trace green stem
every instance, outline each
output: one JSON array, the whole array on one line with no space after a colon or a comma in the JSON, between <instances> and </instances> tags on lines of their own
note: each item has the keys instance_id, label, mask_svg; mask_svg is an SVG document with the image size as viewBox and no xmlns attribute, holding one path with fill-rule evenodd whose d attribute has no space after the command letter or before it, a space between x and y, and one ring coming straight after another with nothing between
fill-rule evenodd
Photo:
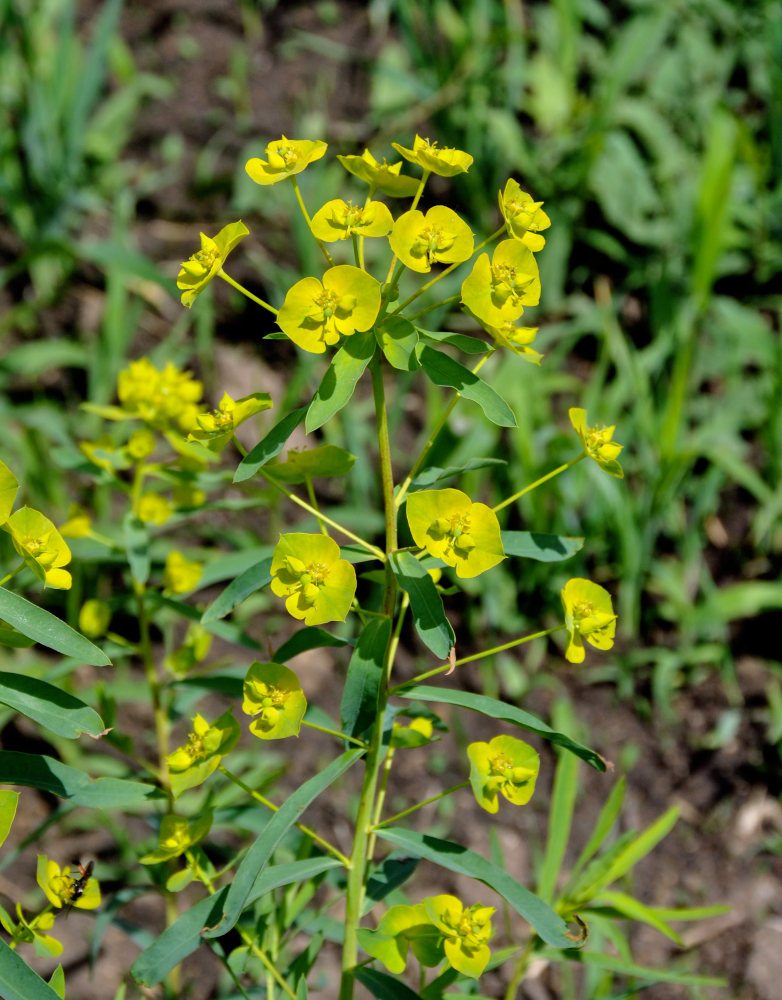
<instances>
[{"instance_id":1,"label":"green stem","mask_svg":"<svg viewBox=\"0 0 782 1000\"><path fill-rule=\"evenodd\" d=\"M367 744L363 741L347 734L343 732L302 720L302 725L321 732L332 735L339 739L349 741L367 750Z\"/></svg>"},{"instance_id":2,"label":"green stem","mask_svg":"<svg viewBox=\"0 0 782 1000\"><path fill-rule=\"evenodd\" d=\"M407 816L421 808L470 785L469 780L465 780L421 802L414 805L403 811L398 813L391 817L386 819L379 823L375 824L375 829L381 828L398 820Z\"/></svg>"},{"instance_id":3,"label":"green stem","mask_svg":"<svg viewBox=\"0 0 782 1000\"><path fill-rule=\"evenodd\" d=\"M364 548L379 560L385 563L386 555L382 550L361 538L296 495L286 488L261 468L258 470L268 483L276 488L290 500L311 514L317 519L329 525Z\"/></svg>"},{"instance_id":4,"label":"green stem","mask_svg":"<svg viewBox=\"0 0 782 1000\"><path fill-rule=\"evenodd\" d=\"M0 582L0 586L2 586L15 576L25 565L23 560L16 568L5 576Z\"/></svg>"},{"instance_id":5,"label":"green stem","mask_svg":"<svg viewBox=\"0 0 782 1000\"><path fill-rule=\"evenodd\" d=\"M228 274L221 269L218 272L218 276L244 295L249 299L269 311L276 317L279 311L263 300L256 296L228 275Z\"/></svg>"},{"instance_id":6,"label":"green stem","mask_svg":"<svg viewBox=\"0 0 782 1000\"><path fill-rule=\"evenodd\" d=\"M447 406L443 414L422 449L404 481L397 492L395 503L398 508L401 504L418 470L440 434L447 423L451 413L461 398L460 393L456 392ZM477 374L497 349L494 344L472 369L472 374Z\"/></svg>"},{"instance_id":7,"label":"green stem","mask_svg":"<svg viewBox=\"0 0 782 1000\"><path fill-rule=\"evenodd\" d=\"M228 770L224 765L220 764L217 768L221 773L257 801L273 812L277 812L280 808L264 796L246 784L237 776ZM303 833L340 861L346 868L350 866L350 860L339 850L306 825L297 822L295 826Z\"/></svg>"},{"instance_id":8,"label":"green stem","mask_svg":"<svg viewBox=\"0 0 782 1000\"><path fill-rule=\"evenodd\" d=\"M413 678L391 688L389 694L394 694L438 674L450 671L456 667L484 658L517 646L535 639L541 638L562 630L567 626L563 624L531 634L481 652L455 660L453 664L449 663L418 675Z\"/></svg>"},{"instance_id":9,"label":"green stem","mask_svg":"<svg viewBox=\"0 0 782 1000\"><path fill-rule=\"evenodd\" d=\"M318 511L320 510L318 505L313 483L311 478L305 476L305 486L310 503L313 508ZM328 536L328 530L325 524L321 518L319 522L322 535Z\"/></svg>"},{"instance_id":10,"label":"green stem","mask_svg":"<svg viewBox=\"0 0 782 1000\"><path fill-rule=\"evenodd\" d=\"M354 970L358 960L358 929L364 901L367 871L372 859L370 848L374 843L372 826L379 775L383 754L383 741L388 692L396 645L391 638L385 652L375 718L370 738L356 822L350 869L347 878L345 924L339 1000L352 1000L354 987ZM386 554L397 548L397 511L394 503L390 445L382 369L377 354L370 363L376 418L386 530ZM390 564L386 558L383 609L391 618L395 607L396 583Z\"/></svg>"},{"instance_id":11,"label":"green stem","mask_svg":"<svg viewBox=\"0 0 782 1000\"><path fill-rule=\"evenodd\" d=\"M533 952L534 946L537 940L537 935L533 935L528 942L522 954L517 961L506 991L504 1000L516 1000L519 987L523 979L530 957Z\"/></svg>"},{"instance_id":12,"label":"green stem","mask_svg":"<svg viewBox=\"0 0 782 1000\"><path fill-rule=\"evenodd\" d=\"M312 222L306 208L295 176L290 176L290 180L292 184L300 209L311 233L312 233ZM333 267L335 263L330 253L323 242L312 234L330 266Z\"/></svg>"},{"instance_id":13,"label":"green stem","mask_svg":"<svg viewBox=\"0 0 782 1000\"><path fill-rule=\"evenodd\" d=\"M461 298L461 294L457 294L444 299L440 300L425 307L414 314L406 317L408 320L412 321L429 312L435 309L458 302Z\"/></svg>"},{"instance_id":14,"label":"green stem","mask_svg":"<svg viewBox=\"0 0 782 1000\"><path fill-rule=\"evenodd\" d=\"M506 499L492 509L496 513L531 491L559 474L572 467L586 457L586 452L583 452L566 463L555 469Z\"/></svg>"}]
</instances>

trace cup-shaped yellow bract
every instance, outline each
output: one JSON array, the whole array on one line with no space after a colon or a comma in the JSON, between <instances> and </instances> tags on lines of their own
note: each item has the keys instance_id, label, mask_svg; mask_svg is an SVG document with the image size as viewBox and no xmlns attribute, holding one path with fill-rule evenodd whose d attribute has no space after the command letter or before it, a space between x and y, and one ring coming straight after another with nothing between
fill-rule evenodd
<instances>
[{"instance_id":1,"label":"cup-shaped yellow bract","mask_svg":"<svg viewBox=\"0 0 782 1000\"><path fill-rule=\"evenodd\" d=\"M101 904L101 895L98 880L92 876L79 886L81 891L74 897L74 892L81 881L80 876L71 876L69 868L61 868L59 864L43 855L38 855L36 878L38 884L51 904L58 908L71 905L81 909L95 909Z\"/></svg>"},{"instance_id":2,"label":"cup-shaped yellow bract","mask_svg":"<svg viewBox=\"0 0 782 1000\"><path fill-rule=\"evenodd\" d=\"M4 523L10 516L15 498L18 491L18 481L9 468L0 460L0 524Z\"/></svg>"},{"instance_id":3,"label":"cup-shaped yellow bract","mask_svg":"<svg viewBox=\"0 0 782 1000\"><path fill-rule=\"evenodd\" d=\"M441 933L431 920L423 902L415 905L398 904L389 908L380 920L376 929L361 928L358 933L361 946L367 954L381 961L391 973L400 974L406 967L408 948L412 948L414 955L423 966L436 967L445 957Z\"/></svg>"},{"instance_id":4,"label":"cup-shaped yellow bract","mask_svg":"<svg viewBox=\"0 0 782 1000\"><path fill-rule=\"evenodd\" d=\"M210 281L219 273L227 257L239 242L249 234L247 227L240 220L225 226L213 239L200 232L201 248L182 264L177 277L177 287L182 290L181 303L188 308L192 306L193 302Z\"/></svg>"},{"instance_id":5,"label":"cup-shaped yellow bract","mask_svg":"<svg viewBox=\"0 0 782 1000\"><path fill-rule=\"evenodd\" d=\"M507 321L498 327L487 325L486 328L498 344L508 349L530 363L539 366L544 356L536 351L531 346L539 327L521 327L510 321Z\"/></svg>"},{"instance_id":6,"label":"cup-shaped yellow bract","mask_svg":"<svg viewBox=\"0 0 782 1000\"><path fill-rule=\"evenodd\" d=\"M203 563L189 560L179 551L173 550L167 556L164 568L164 591L171 594L184 594L194 589L200 580L203 573Z\"/></svg>"},{"instance_id":7,"label":"cup-shaped yellow bract","mask_svg":"<svg viewBox=\"0 0 782 1000\"><path fill-rule=\"evenodd\" d=\"M539 304L541 288L538 265L532 252L517 240L505 240L497 245L490 264L488 254L483 254L477 259L469 276L464 280L461 290L463 303L482 323L494 327L500 327L506 322L512 322L522 314L525 306L533 306Z\"/></svg>"},{"instance_id":8,"label":"cup-shaped yellow bract","mask_svg":"<svg viewBox=\"0 0 782 1000\"><path fill-rule=\"evenodd\" d=\"M17 942L32 943L36 955L43 958L58 957L63 951L63 943L46 933L52 928L55 920L55 914L49 909L28 920L25 916L20 903L17 903L15 908L19 925L15 926L4 910L0 907L0 923L5 929Z\"/></svg>"},{"instance_id":9,"label":"cup-shaped yellow bract","mask_svg":"<svg viewBox=\"0 0 782 1000\"><path fill-rule=\"evenodd\" d=\"M179 856L207 835L211 827L213 819L212 810L206 809L192 822L185 817L173 814L169 814L163 817L160 827L158 848L140 858L140 863L146 865L164 862Z\"/></svg>"},{"instance_id":10,"label":"cup-shaped yellow bract","mask_svg":"<svg viewBox=\"0 0 782 1000\"><path fill-rule=\"evenodd\" d=\"M176 422L182 429L189 430L194 426L203 390L202 384L193 378L190 372L179 369L169 361L161 372L146 358L140 358L118 374L118 395L122 409L132 416L138 417L155 428L167 429Z\"/></svg>"},{"instance_id":11,"label":"cup-shaped yellow bract","mask_svg":"<svg viewBox=\"0 0 782 1000\"><path fill-rule=\"evenodd\" d=\"M505 557L497 515L487 505L472 502L467 494L455 489L418 491L409 495L407 502L407 518L413 538L416 544L455 569L458 577L465 578L474 577L498 564Z\"/></svg>"},{"instance_id":12,"label":"cup-shaped yellow bract","mask_svg":"<svg viewBox=\"0 0 782 1000\"><path fill-rule=\"evenodd\" d=\"M392 229L393 219L387 206L382 202L373 200L362 206L356 206L352 202L348 203L341 199L335 199L328 202L316 212L311 221L311 231L316 238L327 243L347 239L353 236L376 237L386 236Z\"/></svg>"},{"instance_id":13,"label":"cup-shaped yellow bract","mask_svg":"<svg viewBox=\"0 0 782 1000\"><path fill-rule=\"evenodd\" d=\"M481 807L491 813L497 813L500 794L510 802L517 805L528 803L533 794L540 764L539 755L530 745L512 736L501 735L488 742L476 742L469 745L467 751L471 766L470 781L475 798Z\"/></svg>"},{"instance_id":14,"label":"cup-shaped yellow bract","mask_svg":"<svg viewBox=\"0 0 782 1000\"><path fill-rule=\"evenodd\" d=\"M200 784L215 771L224 756L230 752L238 741L241 732L239 724L230 711L224 713L211 725L199 714L192 719L193 727L188 736L186 743L168 755L167 760L172 793L176 798L185 790Z\"/></svg>"},{"instance_id":15,"label":"cup-shaped yellow bract","mask_svg":"<svg viewBox=\"0 0 782 1000\"><path fill-rule=\"evenodd\" d=\"M571 424L578 435L586 453L592 459L607 473L617 478L624 478L623 470L617 459L624 446L612 441L615 425L600 427L588 427L586 423L587 410L580 408L570 408L569 413Z\"/></svg>"},{"instance_id":16,"label":"cup-shaped yellow bract","mask_svg":"<svg viewBox=\"0 0 782 1000\"><path fill-rule=\"evenodd\" d=\"M70 589L72 582L71 574L62 568L71 562L71 551L54 524L39 511L25 506L19 509L8 518L3 527L11 536L15 549L35 575L44 585L59 589Z\"/></svg>"},{"instance_id":17,"label":"cup-shaped yellow bract","mask_svg":"<svg viewBox=\"0 0 782 1000\"><path fill-rule=\"evenodd\" d=\"M400 174L402 161L389 165L384 158L380 164L366 148L361 156L351 155L338 155L337 158L348 172L369 184L372 189L389 196L396 197L411 197L419 187L419 180Z\"/></svg>"},{"instance_id":18,"label":"cup-shaped yellow bract","mask_svg":"<svg viewBox=\"0 0 782 1000\"><path fill-rule=\"evenodd\" d=\"M575 663L581 663L585 657L583 639L598 649L609 649L613 646L617 617L614 612L610 593L602 587L586 579L579 578L570 579L561 592L561 596L565 612L565 625L568 632L568 643L565 655L568 661Z\"/></svg>"},{"instance_id":19,"label":"cup-shaped yellow bract","mask_svg":"<svg viewBox=\"0 0 782 1000\"><path fill-rule=\"evenodd\" d=\"M422 901L431 920L444 936L444 949L447 960L454 969L471 978L479 978L491 957L488 942L492 933L491 918L495 911L494 907L475 904L468 908L455 896L439 895Z\"/></svg>"},{"instance_id":20,"label":"cup-shaped yellow bract","mask_svg":"<svg viewBox=\"0 0 782 1000\"><path fill-rule=\"evenodd\" d=\"M540 231L549 228L551 224L549 217L542 210L542 202L535 202L529 194L521 190L520 185L513 179L508 179L504 191L499 193L499 207L505 221L507 233L521 242L533 252L541 250L545 244L545 238L540 235Z\"/></svg>"},{"instance_id":21,"label":"cup-shaped yellow bract","mask_svg":"<svg viewBox=\"0 0 782 1000\"><path fill-rule=\"evenodd\" d=\"M274 740L298 735L307 705L306 699L296 674L288 668L278 663L254 661L246 674L243 687L244 698L242 708L245 713L255 717L249 728L252 733L262 740Z\"/></svg>"},{"instance_id":22,"label":"cup-shaped yellow bract","mask_svg":"<svg viewBox=\"0 0 782 1000\"><path fill-rule=\"evenodd\" d=\"M255 157L248 160L245 167L247 173L253 181L262 186L272 185L302 171L312 162L322 158L328 146L323 140L289 140L283 135L281 139L270 142L265 149L266 160Z\"/></svg>"},{"instance_id":23,"label":"cup-shaped yellow bract","mask_svg":"<svg viewBox=\"0 0 782 1000\"><path fill-rule=\"evenodd\" d=\"M433 262L450 263L464 262L473 254L474 238L469 226L452 210L445 206L434 206L427 211L426 215L417 210L406 212L395 221L389 240L393 252L411 270L421 273L429 272Z\"/></svg>"},{"instance_id":24,"label":"cup-shaped yellow bract","mask_svg":"<svg viewBox=\"0 0 782 1000\"><path fill-rule=\"evenodd\" d=\"M374 323L380 309L381 287L375 278L353 265L337 265L324 272L322 281L312 277L301 279L289 290L277 317L277 323L285 334L300 347L313 353L323 353L328 345L336 344L341 336L350 336L356 331L367 331Z\"/></svg>"},{"instance_id":25,"label":"cup-shaped yellow bract","mask_svg":"<svg viewBox=\"0 0 782 1000\"><path fill-rule=\"evenodd\" d=\"M390 746L396 748L417 748L428 744L439 738L433 736L434 728L431 719L423 717L414 717L407 724L394 720L390 741Z\"/></svg>"},{"instance_id":26,"label":"cup-shaped yellow bract","mask_svg":"<svg viewBox=\"0 0 782 1000\"><path fill-rule=\"evenodd\" d=\"M308 625L318 625L333 621L344 621L352 603L356 588L355 568L348 561L340 559L340 548L332 538L320 534L290 533L282 535L273 555L271 570L272 575L271 588L273 593L286 599L286 609L292 616Z\"/></svg>"},{"instance_id":27,"label":"cup-shaped yellow bract","mask_svg":"<svg viewBox=\"0 0 782 1000\"><path fill-rule=\"evenodd\" d=\"M273 403L269 394L257 392L234 401L226 391L223 395L218 409L210 413L197 413L196 418L197 427L189 434L188 439L200 440L210 451L219 452L232 438L237 427L256 414L272 407Z\"/></svg>"},{"instance_id":28,"label":"cup-shaped yellow bract","mask_svg":"<svg viewBox=\"0 0 782 1000\"><path fill-rule=\"evenodd\" d=\"M441 176L448 177L467 172L473 162L473 156L463 151L449 147L440 148L435 140L433 144L429 139L415 135L413 149L406 148L397 143L390 144L409 162L420 165L424 170Z\"/></svg>"}]
</instances>

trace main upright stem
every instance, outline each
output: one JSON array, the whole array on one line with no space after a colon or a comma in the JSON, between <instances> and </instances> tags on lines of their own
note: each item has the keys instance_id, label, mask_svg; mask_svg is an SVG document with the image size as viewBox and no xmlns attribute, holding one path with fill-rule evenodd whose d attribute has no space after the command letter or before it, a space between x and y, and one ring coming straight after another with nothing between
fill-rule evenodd
<instances>
[{"instance_id":1,"label":"main upright stem","mask_svg":"<svg viewBox=\"0 0 782 1000\"><path fill-rule=\"evenodd\" d=\"M379 774L383 757L384 718L389 695L389 686L395 643L390 639L385 653L382 676L378 694L377 712L370 737L354 837L347 883L345 927L339 1000L353 1000L354 971L358 959L358 927L363 909L367 867L371 860L368 850L372 831ZM390 445L381 362L377 354L370 364L376 416L386 530L386 556L397 548L397 512L394 500ZM383 613L393 619L396 597L396 582L390 562L386 557Z\"/></svg>"}]
</instances>

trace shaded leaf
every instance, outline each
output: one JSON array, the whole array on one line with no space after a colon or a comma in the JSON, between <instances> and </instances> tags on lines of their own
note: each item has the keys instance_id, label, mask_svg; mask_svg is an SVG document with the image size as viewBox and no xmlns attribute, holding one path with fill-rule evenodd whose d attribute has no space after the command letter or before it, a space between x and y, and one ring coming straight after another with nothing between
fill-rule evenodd
<instances>
[{"instance_id":1,"label":"shaded leaf","mask_svg":"<svg viewBox=\"0 0 782 1000\"><path fill-rule=\"evenodd\" d=\"M236 577L207 608L201 617L201 622L205 624L223 618L253 593L269 584L271 580L271 567L272 557L268 556Z\"/></svg>"},{"instance_id":2,"label":"shaded leaf","mask_svg":"<svg viewBox=\"0 0 782 1000\"><path fill-rule=\"evenodd\" d=\"M341 728L348 736L359 737L371 726L377 714L378 696L385 654L391 632L391 620L385 617L371 620L361 632L349 664L340 706Z\"/></svg>"},{"instance_id":3,"label":"shaded leaf","mask_svg":"<svg viewBox=\"0 0 782 1000\"><path fill-rule=\"evenodd\" d=\"M74 740L84 733L97 737L104 733L105 727L98 713L77 698L42 680L25 675L4 671L0 675L0 703L4 704L61 736Z\"/></svg>"},{"instance_id":4,"label":"shaded leaf","mask_svg":"<svg viewBox=\"0 0 782 1000\"><path fill-rule=\"evenodd\" d=\"M235 483L242 482L250 478L263 466L281 452L289 437L304 418L307 412L307 407L301 407L288 414L277 423L269 432L242 460L237 468L234 478Z\"/></svg>"},{"instance_id":5,"label":"shaded leaf","mask_svg":"<svg viewBox=\"0 0 782 1000\"><path fill-rule=\"evenodd\" d=\"M485 382L449 356L424 345L419 355L421 364L426 374L435 385L454 388L461 395L477 403L491 422L499 426L508 427L517 427L515 415L506 402Z\"/></svg>"},{"instance_id":6,"label":"shaded leaf","mask_svg":"<svg viewBox=\"0 0 782 1000\"><path fill-rule=\"evenodd\" d=\"M440 659L446 659L455 643L455 634L445 614L442 599L430 575L417 559L408 552L397 552L390 555L391 565L400 587L408 594L415 627L423 643Z\"/></svg>"},{"instance_id":7,"label":"shaded leaf","mask_svg":"<svg viewBox=\"0 0 782 1000\"><path fill-rule=\"evenodd\" d=\"M0 618L34 641L63 654L91 665L100 666L110 665L110 661L104 652L79 633L47 611L38 607L25 599L0 587Z\"/></svg>"},{"instance_id":8,"label":"shaded leaf","mask_svg":"<svg viewBox=\"0 0 782 1000\"><path fill-rule=\"evenodd\" d=\"M338 350L329 366L307 411L305 426L307 433L311 433L322 425L347 404L352 395L356 385L366 368L374 353L376 345L373 330L360 333L355 333L346 339L342 347Z\"/></svg>"},{"instance_id":9,"label":"shaded leaf","mask_svg":"<svg viewBox=\"0 0 782 1000\"><path fill-rule=\"evenodd\" d=\"M533 559L544 562L560 561L569 558L583 547L584 538L575 536L563 536L523 531L502 531L501 536L504 550L506 555Z\"/></svg>"}]
</instances>

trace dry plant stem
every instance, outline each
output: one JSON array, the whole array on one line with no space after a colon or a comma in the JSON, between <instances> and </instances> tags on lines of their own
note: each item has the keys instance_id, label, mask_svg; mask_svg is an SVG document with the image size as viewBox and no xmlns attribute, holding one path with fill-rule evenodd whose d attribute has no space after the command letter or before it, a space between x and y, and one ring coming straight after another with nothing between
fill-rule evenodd
<instances>
[{"instance_id":1,"label":"dry plant stem","mask_svg":"<svg viewBox=\"0 0 782 1000\"><path fill-rule=\"evenodd\" d=\"M370 845L373 841L372 821L375 814L379 774L383 755L383 738L385 713L388 700L389 683L396 643L392 632L385 654L378 696L377 712L369 741L369 750L365 759L362 789L355 825L354 838L347 881L345 927L339 1000L352 1000L354 987L353 971L358 961L358 940L357 933L364 901L367 869L371 861ZM386 553L393 552L397 546L397 514L393 493L393 477L382 369L377 353L370 364L376 418L386 530ZM386 560L383 611L392 619L396 600L396 582L389 560Z\"/></svg>"},{"instance_id":2,"label":"dry plant stem","mask_svg":"<svg viewBox=\"0 0 782 1000\"><path fill-rule=\"evenodd\" d=\"M261 306L270 312L276 317L278 310L263 300L256 296L237 282L220 268L218 275L229 284L252 301Z\"/></svg>"},{"instance_id":3,"label":"dry plant stem","mask_svg":"<svg viewBox=\"0 0 782 1000\"><path fill-rule=\"evenodd\" d=\"M217 769L226 777L257 801L273 812L277 812L279 808L262 794L253 789L221 764ZM304 824L296 823L295 827L333 856L340 860L345 867L349 867L350 861L344 854L326 840Z\"/></svg>"},{"instance_id":4,"label":"dry plant stem","mask_svg":"<svg viewBox=\"0 0 782 1000\"><path fill-rule=\"evenodd\" d=\"M434 444L438 436L446 425L451 413L461 398L460 394L456 392L446 408L440 420L424 445L409 473L399 488L395 501L397 508L400 506L418 470L421 466L427 454ZM472 374L477 374L497 349L494 344L472 369Z\"/></svg>"},{"instance_id":5,"label":"dry plant stem","mask_svg":"<svg viewBox=\"0 0 782 1000\"><path fill-rule=\"evenodd\" d=\"M495 513L499 511L554 477L570 468L586 457L586 452L583 452L566 463L548 473L534 482L511 496L493 508Z\"/></svg>"}]
</instances>

